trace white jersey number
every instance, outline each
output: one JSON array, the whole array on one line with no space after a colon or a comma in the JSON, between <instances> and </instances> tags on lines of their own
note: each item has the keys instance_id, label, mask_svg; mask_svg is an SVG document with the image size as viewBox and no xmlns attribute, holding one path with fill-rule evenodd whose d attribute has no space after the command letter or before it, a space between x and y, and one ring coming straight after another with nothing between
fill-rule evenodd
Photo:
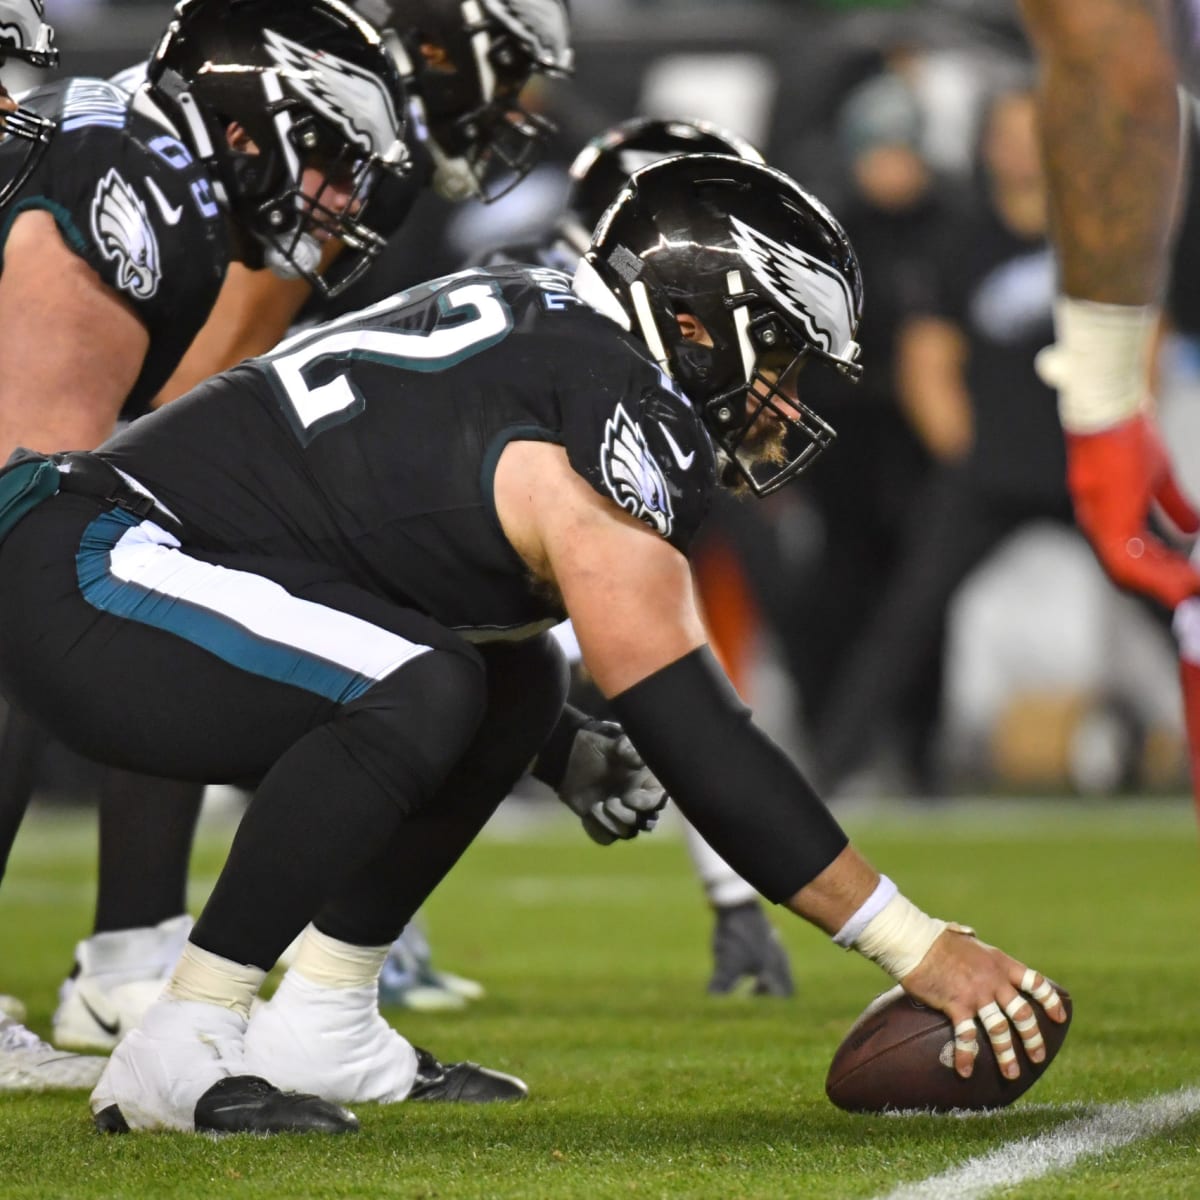
<instances>
[{"instance_id":1,"label":"white jersey number","mask_svg":"<svg viewBox=\"0 0 1200 1200\"><path fill-rule=\"evenodd\" d=\"M315 333L308 331L284 342L265 362L287 400L297 434L305 446L324 430L351 418L365 408L366 400L346 370L327 379L329 364L367 361L411 371L439 372L500 342L514 326L511 311L491 282L467 283L442 294L437 301L444 316L458 322L442 324L427 332L364 328L346 329L344 324L361 322L369 313L394 309L413 296L392 298L335 322Z\"/></svg>"}]
</instances>

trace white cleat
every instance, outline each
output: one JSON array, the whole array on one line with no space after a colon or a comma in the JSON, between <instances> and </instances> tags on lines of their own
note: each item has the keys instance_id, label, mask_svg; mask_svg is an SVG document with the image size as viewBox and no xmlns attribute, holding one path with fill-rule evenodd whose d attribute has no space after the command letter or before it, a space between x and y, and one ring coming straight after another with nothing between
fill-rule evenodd
<instances>
[{"instance_id":1,"label":"white cleat","mask_svg":"<svg viewBox=\"0 0 1200 1200\"><path fill-rule=\"evenodd\" d=\"M35 1091L94 1087L108 1060L102 1057L79 1055L58 1050L11 1017L0 1018L0 1092Z\"/></svg>"},{"instance_id":2,"label":"white cleat","mask_svg":"<svg viewBox=\"0 0 1200 1200\"><path fill-rule=\"evenodd\" d=\"M396 1007L425 1012L446 1012L463 1010L468 1002L481 999L486 994L483 985L474 980L436 969L433 964L430 945L418 921L414 918L391 946L380 975L379 984L380 1006L386 1008Z\"/></svg>"},{"instance_id":3,"label":"white cleat","mask_svg":"<svg viewBox=\"0 0 1200 1200\"><path fill-rule=\"evenodd\" d=\"M217 1005L163 998L147 1009L138 1028L131 1031L115 1049L89 1101L98 1128L108 1132L163 1130L194 1131L196 1102L223 1079L247 1074L243 1061L243 1037L247 1023L240 1013Z\"/></svg>"},{"instance_id":4,"label":"white cleat","mask_svg":"<svg viewBox=\"0 0 1200 1200\"><path fill-rule=\"evenodd\" d=\"M317 1094L330 1101L393 1103L407 1098L417 1074L417 1056L412 1046L380 1016L375 984L354 988L323 987L293 970L287 973L272 998L253 1013L245 1037L245 1068L248 1073L265 1077L282 1089Z\"/></svg>"},{"instance_id":5,"label":"white cleat","mask_svg":"<svg viewBox=\"0 0 1200 1200\"><path fill-rule=\"evenodd\" d=\"M53 1033L56 1044L78 1050L111 1050L140 1020L143 1014L159 997L192 928L192 919L185 914L160 923L156 926L96 934L76 945L76 972L60 986L58 1007L53 1018Z\"/></svg>"},{"instance_id":6,"label":"white cleat","mask_svg":"<svg viewBox=\"0 0 1200 1200\"><path fill-rule=\"evenodd\" d=\"M10 994L0 994L0 1016L7 1016L18 1022L24 1023L28 1015L25 1003L18 997Z\"/></svg>"}]
</instances>

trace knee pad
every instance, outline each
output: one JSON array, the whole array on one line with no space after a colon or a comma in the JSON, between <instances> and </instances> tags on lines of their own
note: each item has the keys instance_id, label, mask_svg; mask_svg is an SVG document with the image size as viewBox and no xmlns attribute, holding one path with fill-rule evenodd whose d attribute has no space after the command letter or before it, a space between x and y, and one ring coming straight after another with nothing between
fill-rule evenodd
<instances>
[{"instance_id":1,"label":"knee pad","mask_svg":"<svg viewBox=\"0 0 1200 1200\"><path fill-rule=\"evenodd\" d=\"M482 658L464 642L459 649L434 648L420 655L374 685L358 699L343 707L330 725L347 750L395 800L402 812L413 812L432 796L469 746L487 708L487 680Z\"/></svg>"}]
</instances>

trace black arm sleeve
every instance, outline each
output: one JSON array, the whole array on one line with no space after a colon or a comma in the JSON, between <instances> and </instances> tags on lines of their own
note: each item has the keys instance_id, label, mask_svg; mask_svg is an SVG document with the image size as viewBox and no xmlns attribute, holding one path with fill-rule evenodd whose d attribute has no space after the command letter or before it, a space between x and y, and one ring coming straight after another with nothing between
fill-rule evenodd
<instances>
[{"instance_id":1,"label":"black arm sleeve","mask_svg":"<svg viewBox=\"0 0 1200 1200\"><path fill-rule=\"evenodd\" d=\"M743 704L707 647L701 647L612 698L612 707L635 746L687 818L718 853L762 895L777 903L785 902L825 869L849 842L846 835L796 767L778 747L752 724L750 710Z\"/></svg>"},{"instance_id":2,"label":"black arm sleeve","mask_svg":"<svg viewBox=\"0 0 1200 1200\"><path fill-rule=\"evenodd\" d=\"M577 732L595 718L569 704L564 704L559 720L532 765L531 772L535 778L557 791L566 773L567 764Z\"/></svg>"}]
</instances>

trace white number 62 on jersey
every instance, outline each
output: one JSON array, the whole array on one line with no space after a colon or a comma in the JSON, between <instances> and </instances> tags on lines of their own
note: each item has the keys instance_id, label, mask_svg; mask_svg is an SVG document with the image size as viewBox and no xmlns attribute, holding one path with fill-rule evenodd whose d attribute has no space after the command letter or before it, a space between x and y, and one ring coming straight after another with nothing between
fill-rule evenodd
<instances>
[{"instance_id":1,"label":"white number 62 on jersey","mask_svg":"<svg viewBox=\"0 0 1200 1200\"><path fill-rule=\"evenodd\" d=\"M427 332L369 327L371 317L414 301L412 292L391 298L328 324L317 331L308 331L286 340L265 362L286 399L297 435L305 446L323 431L352 417L364 409L365 400L348 372L354 360L366 361L410 371L439 372L501 341L513 327L512 313L492 282L472 282L442 293L437 300L442 314L450 318L469 310L474 314L453 324L439 324ZM321 384L311 383L321 366L333 362L345 364L347 368Z\"/></svg>"}]
</instances>

